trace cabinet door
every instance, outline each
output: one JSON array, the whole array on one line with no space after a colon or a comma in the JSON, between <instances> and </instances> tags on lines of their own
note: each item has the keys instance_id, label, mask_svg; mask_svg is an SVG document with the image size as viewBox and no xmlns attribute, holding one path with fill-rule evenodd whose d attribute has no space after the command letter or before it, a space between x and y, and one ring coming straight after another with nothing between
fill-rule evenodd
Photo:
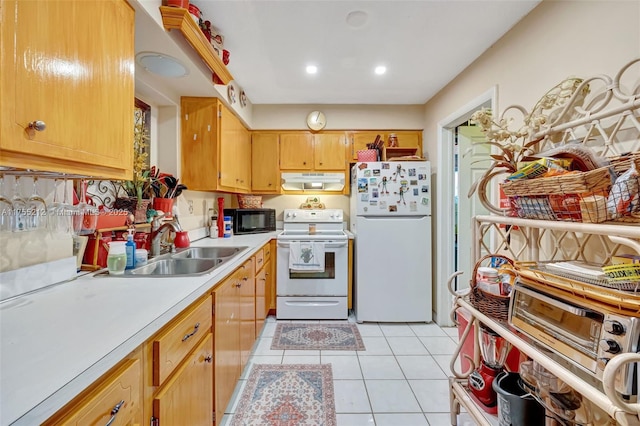
<instances>
[{"instance_id":1,"label":"cabinet door","mask_svg":"<svg viewBox=\"0 0 640 426\"><path fill-rule=\"evenodd\" d=\"M346 155L347 151L346 142L346 137L343 131L339 133L320 133L315 135L314 166L316 170L345 170L346 166Z\"/></svg>"},{"instance_id":2,"label":"cabinet door","mask_svg":"<svg viewBox=\"0 0 640 426\"><path fill-rule=\"evenodd\" d=\"M368 149L367 144L373 143L378 135L386 142L386 135L385 131L355 131L349 133L350 142L351 146L351 160L357 160L357 150L364 150Z\"/></svg>"},{"instance_id":3,"label":"cabinet door","mask_svg":"<svg viewBox=\"0 0 640 426\"><path fill-rule=\"evenodd\" d=\"M214 352L215 396L215 412L221 417L231 397L237 381L240 376L240 368L239 353L240 349L239 338L239 329L238 274L234 273L214 290Z\"/></svg>"},{"instance_id":4,"label":"cabinet door","mask_svg":"<svg viewBox=\"0 0 640 426\"><path fill-rule=\"evenodd\" d=\"M254 258L251 258L242 265L239 270L239 303L240 325L239 331L240 335L240 354L241 370L247 362L256 337L256 329L255 322L256 318L255 309L255 281Z\"/></svg>"},{"instance_id":5,"label":"cabinet door","mask_svg":"<svg viewBox=\"0 0 640 426\"><path fill-rule=\"evenodd\" d=\"M2 1L1 25L1 83L0 165L7 166L79 174L114 179L131 179L133 159L134 61L134 11L125 0L83 1ZM29 129L29 122L42 121L47 127L40 131ZM96 18L101 29L117 28L117 31L96 30Z\"/></svg>"},{"instance_id":6,"label":"cabinet door","mask_svg":"<svg viewBox=\"0 0 640 426\"><path fill-rule=\"evenodd\" d=\"M267 287L267 294L269 310L276 310L276 282L275 280L277 268L277 242L274 238L270 243L269 257L271 258L271 270L270 281L268 276Z\"/></svg>"},{"instance_id":7,"label":"cabinet door","mask_svg":"<svg viewBox=\"0 0 640 426\"><path fill-rule=\"evenodd\" d=\"M313 135L308 132L299 132L294 133L280 133L280 170L310 170L313 166Z\"/></svg>"},{"instance_id":8,"label":"cabinet door","mask_svg":"<svg viewBox=\"0 0 640 426\"><path fill-rule=\"evenodd\" d=\"M222 104L218 104L221 112L220 125L220 135L219 146L220 158L218 163L220 167L220 174L219 185L231 190L240 186L240 174L239 169L242 139L241 129L242 125L232 112Z\"/></svg>"},{"instance_id":9,"label":"cabinet door","mask_svg":"<svg viewBox=\"0 0 640 426\"><path fill-rule=\"evenodd\" d=\"M262 269L257 273L255 281L256 289L255 299L256 331L256 337L260 334L269 311L270 300L268 297L271 291L270 286L271 275L270 270L271 266L270 261L267 261Z\"/></svg>"},{"instance_id":10,"label":"cabinet door","mask_svg":"<svg viewBox=\"0 0 640 426\"><path fill-rule=\"evenodd\" d=\"M213 351L213 338L210 331L201 343L185 361L154 399L153 404L153 416L159 419L160 425L178 425L211 426L213 409L213 367L212 363Z\"/></svg>"},{"instance_id":11,"label":"cabinet door","mask_svg":"<svg viewBox=\"0 0 640 426\"><path fill-rule=\"evenodd\" d=\"M181 102L181 171L180 180L191 190L211 191L217 189L217 177L218 173L217 162L218 154L217 150L218 128L219 119L218 114L218 105L216 99L202 98L192 98L182 97Z\"/></svg>"},{"instance_id":12,"label":"cabinet door","mask_svg":"<svg viewBox=\"0 0 640 426\"><path fill-rule=\"evenodd\" d=\"M280 193L279 152L279 139L277 133L262 133L254 132L252 135L251 158L252 169L251 186L253 192L270 193Z\"/></svg>"},{"instance_id":13,"label":"cabinet door","mask_svg":"<svg viewBox=\"0 0 640 426\"><path fill-rule=\"evenodd\" d=\"M239 133L240 137L239 152L236 161L236 166L238 170L240 179L238 187L241 190L245 192L250 192L251 188L251 168L250 166L252 157L251 156L251 135L248 129L240 122L240 126Z\"/></svg>"}]
</instances>

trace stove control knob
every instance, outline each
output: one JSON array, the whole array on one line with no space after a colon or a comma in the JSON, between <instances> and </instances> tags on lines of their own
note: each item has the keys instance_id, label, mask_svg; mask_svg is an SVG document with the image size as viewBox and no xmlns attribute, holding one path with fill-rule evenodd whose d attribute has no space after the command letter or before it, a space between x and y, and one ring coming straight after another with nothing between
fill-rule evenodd
<instances>
[{"instance_id":1,"label":"stove control knob","mask_svg":"<svg viewBox=\"0 0 640 426\"><path fill-rule=\"evenodd\" d=\"M616 335L624 335L626 330L625 329L624 325L618 321L614 320L608 320L604 322L603 326L605 331L611 334Z\"/></svg>"},{"instance_id":2,"label":"stove control knob","mask_svg":"<svg viewBox=\"0 0 640 426\"><path fill-rule=\"evenodd\" d=\"M616 341L608 339L604 339L600 341L599 346L602 351L609 353L616 354L621 352L621 348L620 346Z\"/></svg>"}]
</instances>

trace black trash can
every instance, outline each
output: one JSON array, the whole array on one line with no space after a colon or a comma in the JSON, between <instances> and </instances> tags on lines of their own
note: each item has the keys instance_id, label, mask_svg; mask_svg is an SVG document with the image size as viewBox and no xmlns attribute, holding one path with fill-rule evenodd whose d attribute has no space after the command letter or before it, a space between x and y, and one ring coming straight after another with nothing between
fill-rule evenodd
<instances>
[{"instance_id":1,"label":"black trash can","mask_svg":"<svg viewBox=\"0 0 640 426\"><path fill-rule=\"evenodd\" d=\"M497 394L498 414L499 426L539 426L545 424L545 410L543 406L539 404L537 400L522 388L519 383L520 379L519 373L512 373L502 372L494 381L492 385Z\"/></svg>"}]
</instances>

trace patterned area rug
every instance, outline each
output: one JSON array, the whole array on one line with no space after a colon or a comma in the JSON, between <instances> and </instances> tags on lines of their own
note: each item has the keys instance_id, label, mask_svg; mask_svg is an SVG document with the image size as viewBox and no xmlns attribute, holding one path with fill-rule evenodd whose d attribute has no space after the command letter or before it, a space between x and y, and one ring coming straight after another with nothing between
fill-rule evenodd
<instances>
[{"instance_id":1,"label":"patterned area rug","mask_svg":"<svg viewBox=\"0 0 640 426\"><path fill-rule=\"evenodd\" d=\"M336 426L335 404L331 365L327 364L306 365L300 364L280 365L258 364L253 367L232 420L231 426Z\"/></svg>"},{"instance_id":2,"label":"patterned area rug","mask_svg":"<svg viewBox=\"0 0 640 426\"><path fill-rule=\"evenodd\" d=\"M332 324L280 323L276 325L276 330L272 342L271 349L298 350L365 350L364 343L356 325L348 323Z\"/></svg>"}]
</instances>

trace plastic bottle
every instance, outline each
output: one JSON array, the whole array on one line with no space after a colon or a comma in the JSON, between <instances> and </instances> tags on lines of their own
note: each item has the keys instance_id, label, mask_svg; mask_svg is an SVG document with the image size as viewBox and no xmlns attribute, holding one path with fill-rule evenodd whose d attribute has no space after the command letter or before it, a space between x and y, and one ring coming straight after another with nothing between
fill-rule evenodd
<instances>
[{"instance_id":1,"label":"plastic bottle","mask_svg":"<svg viewBox=\"0 0 640 426\"><path fill-rule=\"evenodd\" d=\"M125 242L119 241L112 241L108 243L109 245L109 250L107 258L107 267L110 275L118 275L123 274L126 267L127 257L125 247Z\"/></svg>"},{"instance_id":2,"label":"plastic bottle","mask_svg":"<svg viewBox=\"0 0 640 426\"><path fill-rule=\"evenodd\" d=\"M135 268L136 264L136 245L133 239L133 229L128 229L129 234L125 245L126 261L126 269L131 269Z\"/></svg>"},{"instance_id":3,"label":"plastic bottle","mask_svg":"<svg viewBox=\"0 0 640 426\"><path fill-rule=\"evenodd\" d=\"M223 237L226 238L230 238L232 235L232 217L230 216L224 216L224 228Z\"/></svg>"}]
</instances>

